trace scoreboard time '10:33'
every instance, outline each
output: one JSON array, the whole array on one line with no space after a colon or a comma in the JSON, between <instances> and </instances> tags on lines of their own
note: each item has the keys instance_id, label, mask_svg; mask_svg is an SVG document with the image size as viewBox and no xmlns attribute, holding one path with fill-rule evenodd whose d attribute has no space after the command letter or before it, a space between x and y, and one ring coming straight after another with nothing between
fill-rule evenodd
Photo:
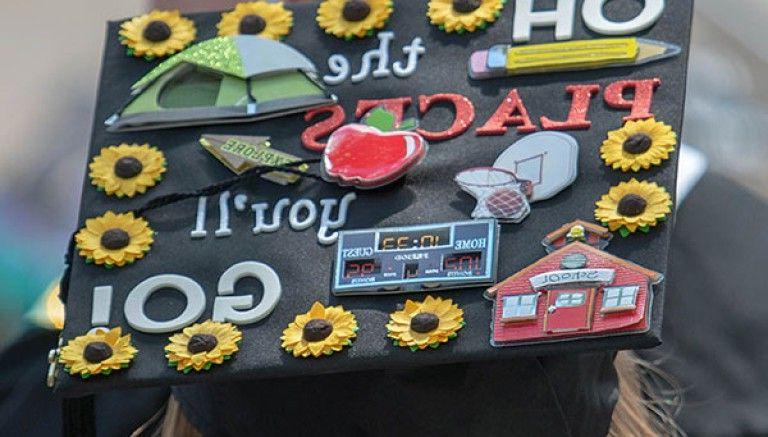
<instances>
[{"instance_id":1,"label":"scoreboard time '10:33'","mask_svg":"<svg viewBox=\"0 0 768 437\"><path fill-rule=\"evenodd\" d=\"M345 231L340 231L332 288L335 295L383 294L431 290L438 288L453 288L489 285L495 283L498 239L498 225L494 219L429 225Z\"/></svg>"}]
</instances>

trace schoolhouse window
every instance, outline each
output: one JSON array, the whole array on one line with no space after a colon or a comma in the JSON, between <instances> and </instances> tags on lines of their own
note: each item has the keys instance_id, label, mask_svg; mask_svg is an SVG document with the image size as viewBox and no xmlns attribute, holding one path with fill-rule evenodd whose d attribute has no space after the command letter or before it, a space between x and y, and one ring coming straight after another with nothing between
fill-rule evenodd
<instances>
[{"instance_id":1,"label":"schoolhouse window","mask_svg":"<svg viewBox=\"0 0 768 437\"><path fill-rule=\"evenodd\" d=\"M527 294L507 296L503 297L502 304L502 320L523 320L535 318L537 304L538 294L534 293L535 294Z\"/></svg>"},{"instance_id":2,"label":"schoolhouse window","mask_svg":"<svg viewBox=\"0 0 768 437\"><path fill-rule=\"evenodd\" d=\"M585 302L585 292L572 292L570 293L563 293L559 294L555 302L555 306L560 308L565 307L571 307L583 305Z\"/></svg>"},{"instance_id":3,"label":"schoolhouse window","mask_svg":"<svg viewBox=\"0 0 768 437\"><path fill-rule=\"evenodd\" d=\"M640 286L622 286L620 287L606 287L604 290L602 312L610 312L626 310L632 310L636 308L636 299Z\"/></svg>"}]
</instances>

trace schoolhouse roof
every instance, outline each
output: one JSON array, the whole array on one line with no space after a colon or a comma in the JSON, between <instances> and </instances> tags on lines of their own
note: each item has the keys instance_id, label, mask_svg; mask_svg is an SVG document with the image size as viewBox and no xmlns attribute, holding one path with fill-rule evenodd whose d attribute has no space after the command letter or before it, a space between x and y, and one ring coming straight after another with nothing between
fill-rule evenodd
<instances>
[{"instance_id":1,"label":"schoolhouse roof","mask_svg":"<svg viewBox=\"0 0 768 437\"><path fill-rule=\"evenodd\" d=\"M494 297L497 291L505 285L524 276L535 267L552 259L563 255L567 253L577 252L575 251L592 253L597 256L619 265L647 276L652 284L657 284L663 280L663 274L651 270L621 258L584 243L577 241L569 244L547 255L491 287L486 290L486 295L490 297Z\"/></svg>"},{"instance_id":2,"label":"schoolhouse roof","mask_svg":"<svg viewBox=\"0 0 768 437\"><path fill-rule=\"evenodd\" d=\"M577 219L562 226L546 235L542 241L545 246L552 244L556 240L564 236L575 226L582 226L587 231L597 235L602 238L610 238L612 235L609 229L599 225L585 221Z\"/></svg>"}]
</instances>

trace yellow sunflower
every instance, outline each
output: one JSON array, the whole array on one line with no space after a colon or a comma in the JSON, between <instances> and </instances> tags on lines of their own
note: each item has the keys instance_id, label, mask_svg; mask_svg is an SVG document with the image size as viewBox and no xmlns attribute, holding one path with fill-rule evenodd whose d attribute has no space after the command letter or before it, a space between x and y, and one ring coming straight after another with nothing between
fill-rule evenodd
<instances>
[{"instance_id":1,"label":"yellow sunflower","mask_svg":"<svg viewBox=\"0 0 768 437\"><path fill-rule=\"evenodd\" d=\"M109 330L98 329L93 333L79 336L71 340L62 348L58 361L64 365L66 371L72 375L80 374L83 379L99 374L108 375L114 370L127 368L138 351L131 345L131 334L121 335L121 328L117 327Z\"/></svg>"},{"instance_id":2,"label":"yellow sunflower","mask_svg":"<svg viewBox=\"0 0 768 437\"><path fill-rule=\"evenodd\" d=\"M196 28L193 21L180 15L179 10L167 11L154 10L147 14L135 17L122 23L119 34L121 43L127 47L128 56L143 57L149 60L164 57L179 52L189 45L196 37Z\"/></svg>"},{"instance_id":3,"label":"yellow sunflower","mask_svg":"<svg viewBox=\"0 0 768 437\"><path fill-rule=\"evenodd\" d=\"M662 161L669 158L670 153L674 151L677 143L677 135L670 126L652 119L627 122L622 128L609 132L608 137L601 146L601 156L607 165L614 169L620 169L624 172L631 170L637 172L642 168L647 170L653 165L660 166Z\"/></svg>"},{"instance_id":4,"label":"yellow sunflower","mask_svg":"<svg viewBox=\"0 0 768 437\"><path fill-rule=\"evenodd\" d=\"M282 2L272 3L261 1L238 3L232 11L223 13L221 19L217 25L219 36L254 35L279 41L289 34L293 25L293 13L284 7Z\"/></svg>"},{"instance_id":5,"label":"yellow sunflower","mask_svg":"<svg viewBox=\"0 0 768 437\"><path fill-rule=\"evenodd\" d=\"M483 29L498 18L507 0L430 0L428 4L428 10L427 15L433 25L437 25L442 30L448 33L455 32L460 33L469 32L473 32L478 29Z\"/></svg>"},{"instance_id":6,"label":"yellow sunflower","mask_svg":"<svg viewBox=\"0 0 768 437\"><path fill-rule=\"evenodd\" d=\"M444 299L427 296L424 301L418 302L406 300L404 308L390 314L390 322L386 325L389 337L393 339L396 346L408 347L413 351L426 349L428 347L437 348L441 343L445 343L457 336L457 332L465 325L463 318L463 311L450 299Z\"/></svg>"},{"instance_id":7,"label":"yellow sunflower","mask_svg":"<svg viewBox=\"0 0 768 437\"><path fill-rule=\"evenodd\" d=\"M207 370L214 364L221 364L239 350L239 344L242 339L242 333L233 325L229 323L223 323L207 320L207 321L189 326L169 338L170 342L165 348L169 366L186 374L193 369L196 371Z\"/></svg>"},{"instance_id":8,"label":"yellow sunflower","mask_svg":"<svg viewBox=\"0 0 768 437\"><path fill-rule=\"evenodd\" d=\"M120 214L116 214L108 210L104 215L86 220L86 226L79 231L75 237L76 246L80 255L86 258L86 262L104 266L110 268L116 266L121 267L143 257L145 253L149 251L153 241L153 231L142 217L135 218L132 212Z\"/></svg>"},{"instance_id":9,"label":"yellow sunflower","mask_svg":"<svg viewBox=\"0 0 768 437\"><path fill-rule=\"evenodd\" d=\"M341 351L344 346L350 346L358 328L354 314L346 310L341 306L332 306L326 307L319 302L315 302L309 312L297 315L284 331L281 337L283 348L295 357L305 358L312 356L316 358L336 352Z\"/></svg>"},{"instance_id":10,"label":"yellow sunflower","mask_svg":"<svg viewBox=\"0 0 768 437\"><path fill-rule=\"evenodd\" d=\"M618 185L611 188L608 193L596 202L595 217L612 231L619 230L620 234L625 237L639 229L643 232L647 232L660 221L664 221L672 209L672 200L670 195L664 187L658 185L654 182L638 181L633 177L629 182L622 182Z\"/></svg>"},{"instance_id":11,"label":"yellow sunflower","mask_svg":"<svg viewBox=\"0 0 768 437\"><path fill-rule=\"evenodd\" d=\"M316 20L320 27L328 34L349 40L355 37L362 38L372 35L375 29L383 29L393 12L393 0L324 0L318 7Z\"/></svg>"},{"instance_id":12,"label":"yellow sunflower","mask_svg":"<svg viewBox=\"0 0 768 437\"><path fill-rule=\"evenodd\" d=\"M103 148L99 155L95 156L89 165L91 182L101 191L105 191L109 195L115 195L119 197L134 197L137 193L141 194L161 180L163 174L166 170L166 161L163 153L155 147L151 147L147 144L140 145L136 144L129 145L123 144L117 146L111 146Z\"/></svg>"},{"instance_id":13,"label":"yellow sunflower","mask_svg":"<svg viewBox=\"0 0 768 437\"><path fill-rule=\"evenodd\" d=\"M57 330L62 330L64 326L65 316L65 308L59 297L60 291L60 280L56 280L53 284L51 284L46 292L45 299L45 313L50 324Z\"/></svg>"}]
</instances>

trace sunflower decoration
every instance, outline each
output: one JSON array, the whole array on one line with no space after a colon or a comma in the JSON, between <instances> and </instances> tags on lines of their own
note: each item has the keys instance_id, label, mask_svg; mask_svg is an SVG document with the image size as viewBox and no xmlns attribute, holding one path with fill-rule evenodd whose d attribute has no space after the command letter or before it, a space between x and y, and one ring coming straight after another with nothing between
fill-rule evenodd
<instances>
[{"instance_id":1,"label":"sunflower decoration","mask_svg":"<svg viewBox=\"0 0 768 437\"><path fill-rule=\"evenodd\" d=\"M458 332L465 324L463 317L464 312L450 299L442 299L438 297L427 296L424 301L420 302L406 300L404 308L390 314L390 322L386 325L389 337L393 339L396 346L409 347L412 351L423 350L429 347L434 349L456 337Z\"/></svg>"},{"instance_id":2,"label":"sunflower decoration","mask_svg":"<svg viewBox=\"0 0 768 437\"><path fill-rule=\"evenodd\" d=\"M352 339L356 337L358 327L354 314L346 310L341 306L331 306L325 307L321 302L315 302L309 312L297 315L284 331L281 337L283 348L295 357L306 358L310 356L317 358L326 355L341 351L343 347L352 345Z\"/></svg>"},{"instance_id":3,"label":"sunflower decoration","mask_svg":"<svg viewBox=\"0 0 768 437\"><path fill-rule=\"evenodd\" d=\"M281 40L289 34L293 25L293 13L284 7L282 2L272 3L261 1L238 3L232 11L223 13L221 19L217 25L219 36L254 35L275 40Z\"/></svg>"},{"instance_id":4,"label":"sunflower decoration","mask_svg":"<svg viewBox=\"0 0 768 437\"><path fill-rule=\"evenodd\" d=\"M120 326L109 330L103 329L97 329L92 333L76 337L68 342L61 350L58 361L64 365L67 372L74 376L79 374L84 380L93 375L109 375L112 371L127 368L138 351L132 346L130 333L123 336Z\"/></svg>"},{"instance_id":5,"label":"sunflower decoration","mask_svg":"<svg viewBox=\"0 0 768 437\"><path fill-rule=\"evenodd\" d=\"M86 262L104 266L108 268L121 267L143 257L145 253L149 251L153 241L154 233L144 218L134 216L132 212L120 214L116 214L108 210L104 215L86 220L86 226L75 235L76 246L80 255L86 258Z\"/></svg>"},{"instance_id":6,"label":"sunflower decoration","mask_svg":"<svg viewBox=\"0 0 768 437\"><path fill-rule=\"evenodd\" d=\"M671 197L664 187L658 185L654 182L638 181L634 177L628 182L622 182L618 185L611 188L608 193L596 202L595 217L612 231L619 230L620 234L624 237L639 230L646 233L660 221L664 221L671 211L672 201Z\"/></svg>"},{"instance_id":7,"label":"sunflower decoration","mask_svg":"<svg viewBox=\"0 0 768 437\"><path fill-rule=\"evenodd\" d=\"M324 0L318 7L316 20L319 25L326 33L342 39L350 40L355 37L360 38L373 35L375 30L384 28L393 11L393 0Z\"/></svg>"},{"instance_id":8,"label":"sunflower decoration","mask_svg":"<svg viewBox=\"0 0 768 437\"><path fill-rule=\"evenodd\" d=\"M624 172L631 170L636 172L642 169L648 170L652 165L661 166L661 162L668 159L670 154L674 151L677 143L677 135L670 126L651 118L651 119L627 122L622 128L609 132L608 137L601 146L601 156L606 164L615 170L620 169Z\"/></svg>"},{"instance_id":9,"label":"sunflower decoration","mask_svg":"<svg viewBox=\"0 0 768 437\"><path fill-rule=\"evenodd\" d=\"M155 147L151 147L147 144L140 145L136 144L122 144L117 146L111 146L103 148L99 155L95 156L89 165L91 182L100 191L104 191L108 195L114 195L118 197L133 197L137 194L144 194L148 188L152 187L162 179L162 175L166 172L166 161L163 153Z\"/></svg>"},{"instance_id":10,"label":"sunflower decoration","mask_svg":"<svg viewBox=\"0 0 768 437\"><path fill-rule=\"evenodd\" d=\"M122 23L119 33L121 43L127 47L127 55L137 57L143 57L148 60L164 57L179 52L188 46L196 37L196 28L193 21L180 15L179 10L167 11L154 10L147 14L135 17Z\"/></svg>"},{"instance_id":11,"label":"sunflower decoration","mask_svg":"<svg viewBox=\"0 0 768 437\"><path fill-rule=\"evenodd\" d=\"M485 29L488 25L496 20L500 15L506 0L430 0L428 4L428 10L427 15L430 20L431 24L436 25L442 30L448 33L456 32L460 34L466 32L473 32L478 29Z\"/></svg>"},{"instance_id":12,"label":"sunflower decoration","mask_svg":"<svg viewBox=\"0 0 768 437\"><path fill-rule=\"evenodd\" d=\"M196 371L209 370L213 364L221 364L232 357L239 349L239 345L242 339L242 333L233 325L229 323L224 323L207 320L207 321L189 326L169 338L170 342L165 348L168 365L185 374L194 369Z\"/></svg>"}]
</instances>

